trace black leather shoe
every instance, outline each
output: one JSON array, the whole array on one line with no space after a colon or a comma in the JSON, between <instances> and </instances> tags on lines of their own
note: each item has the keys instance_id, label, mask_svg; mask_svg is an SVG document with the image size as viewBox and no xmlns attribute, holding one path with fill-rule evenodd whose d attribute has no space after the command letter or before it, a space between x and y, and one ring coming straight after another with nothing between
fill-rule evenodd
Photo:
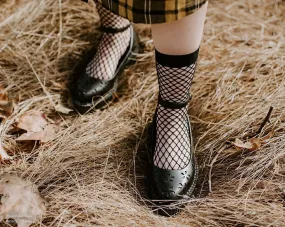
<instances>
[{"instance_id":1,"label":"black leather shoe","mask_svg":"<svg viewBox=\"0 0 285 227\"><path fill-rule=\"evenodd\" d=\"M187 119L189 130L191 148L189 151L191 155L190 161L187 166L183 169L179 170L170 170L159 168L154 165L154 156L156 141L156 120L157 110L154 115L154 119L149 129L148 148L149 165L146 185L150 199L157 204L167 205L179 200L188 199L193 192L196 185L197 180L198 176L198 168L194 154L194 149L190 122L189 117ZM160 97L158 103L165 108L180 109L187 106L188 102L182 103L175 103L164 101Z\"/></svg>"},{"instance_id":2,"label":"black leather shoe","mask_svg":"<svg viewBox=\"0 0 285 227\"><path fill-rule=\"evenodd\" d=\"M124 31L130 27L131 27L131 39L130 44L126 51L120 60L115 73L112 80L102 80L88 76L85 71L79 77L72 85L70 91L75 109L81 113L85 113L91 109L99 109L105 106L107 102L112 100L113 94L117 91L118 85L118 78L123 71L126 66L131 64L135 62L136 58L135 54L139 52L138 38L136 33L132 25L130 25L122 29L104 28L102 26L101 30L106 33L115 33Z\"/></svg>"}]
</instances>

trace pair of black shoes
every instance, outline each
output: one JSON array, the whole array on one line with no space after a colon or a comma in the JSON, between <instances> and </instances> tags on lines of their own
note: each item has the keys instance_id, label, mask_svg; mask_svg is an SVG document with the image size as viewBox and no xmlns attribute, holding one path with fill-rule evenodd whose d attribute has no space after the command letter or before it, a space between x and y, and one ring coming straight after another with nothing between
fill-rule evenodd
<instances>
[{"instance_id":1,"label":"pair of black shoes","mask_svg":"<svg viewBox=\"0 0 285 227\"><path fill-rule=\"evenodd\" d=\"M159 205L165 204L165 205L185 199L189 198L193 192L197 180L198 170L194 155L192 136L189 118L187 118L187 122L189 130L191 148L189 151L191 155L190 161L184 169L178 170L169 170L156 167L153 160L156 142L156 112L153 121L149 129L148 148L148 153L149 165L146 184L148 192L149 198ZM91 109L96 109L104 107L112 98L118 87L118 79L124 68L131 63L133 63L139 50L138 38L131 24L131 39L130 44L125 53L120 60L114 76L112 80L105 81L100 79L92 78L85 73L79 77L72 87L71 92L74 106L79 113L84 113ZM159 98L158 103L165 108L175 109L179 109L183 108L187 105L189 100L184 103L171 103ZM129 25L125 28L120 30L108 29L101 29L105 32L120 32L129 28Z\"/></svg>"}]
</instances>

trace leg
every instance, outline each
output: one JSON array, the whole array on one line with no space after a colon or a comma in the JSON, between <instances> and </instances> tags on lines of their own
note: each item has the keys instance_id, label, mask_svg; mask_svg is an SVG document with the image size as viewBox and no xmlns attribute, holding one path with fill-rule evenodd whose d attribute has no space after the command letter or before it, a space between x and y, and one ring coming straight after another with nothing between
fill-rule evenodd
<instances>
[{"instance_id":1,"label":"leg","mask_svg":"<svg viewBox=\"0 0 285 227\"><path fill-rule=\"evenodd\" d=\"M153 198L164 199L177 199L177 196L191 191L194 187L197 174L195 161L194 157L192 139L187 105L190 98L190 88L195 71L203 30L207 7L207 3L197 11L191 15L175 22L167 24L152 25L153 38L156 51L156 63L159 86L159 99L154 122L156 134L154 149L153 163L154 167L152 183L152 191L156 192Z\"/></svg>"},{"instance_id":2,"label":"leg","mask_svg":"<svg viewBox=\"0 0 285 227\"><path fill-rule=\"evenodd\" d=\"M152 25L152 34L156 50L163 54L174 55L185 55L193 52L197 50L200 45L203 33L204 23L206 15L207 7L208 3L204 4L198 11L191 15L175 22L166 24L158 24Z\"/></svg>"},{"instance_id":3,"label":"leg","mask_svg":"<svg viewBox=\"0 0 285 227\"><path fill-rule=\"evenodd\" d=\"M130 33L130 27L122 32L114 33L105 33L102 37L99 44L97 52L93 59L88 65L86 69L86 73L91 77L96 78L103 80L108 80L112 79L117 67L119 61L129 45L131 36ZM99 4L97 4L97 8L100 18L102 26L108 28L117 29L121 29L125 27L130 25L130 21L115 14L109 11L104 8Z\"/></svg>"}]
</instances>

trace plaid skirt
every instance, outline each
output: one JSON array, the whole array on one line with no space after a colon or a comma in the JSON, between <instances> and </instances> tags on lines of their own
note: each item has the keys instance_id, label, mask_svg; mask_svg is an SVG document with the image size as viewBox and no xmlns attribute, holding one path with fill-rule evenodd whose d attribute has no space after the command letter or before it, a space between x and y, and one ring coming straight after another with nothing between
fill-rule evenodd
<instances>
[{"instance_id":1,"label":"plaid skirt","mask_svg":"<svg viewBox=\"0 0 285 227\"><path fill-rule=\"evenodd\" d=\"M95 0L96 3L101 5L112 12L125 18L126 18L135 23L151 24L172 22L180 19L191 14L205 4L209 0Z\"/></svg>"}]
</instances>

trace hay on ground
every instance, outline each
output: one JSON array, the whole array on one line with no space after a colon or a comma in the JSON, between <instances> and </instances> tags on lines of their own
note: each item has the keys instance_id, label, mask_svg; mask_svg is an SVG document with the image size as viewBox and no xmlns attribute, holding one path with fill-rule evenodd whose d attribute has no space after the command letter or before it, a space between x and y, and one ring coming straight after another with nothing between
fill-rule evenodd
<instances>
[{"instance_id":1,"label":"hay on ground","mask_svg":"<svg viewBox=\"0 0 285 227\"><path fill-rule=\"evenodd\" d=\"M151 212L144 197L143 176L145 149L145 127L151 120L155 107L158 88L156 78L152 43L148 26L137 26L143 50L137 63L124 72L125 77L116 101L103 111L97 111L83 116L73 113L68 115L57 113L54 109L56 104L62 102L68 105L68 92L64 89L76 65L88 50L96 46L99 35L95 28L98 24L98 18L92 3L86 4L78 0L68 1L40 0L1 0L0 5L0 82L13 97L20 97L20 101L13 115L7 121L0 123L0 134L2 146L11 154L15 156L14 161L1 164L1 172L13 172L36 183L44 196L48 201L48 212L42 221L43 226L64 226L64 224L75 224L79 226L111 225L122 226L284 226L285 214L285 118L284 114L285 96L285 34L284 19L285 5L283 0L255 0L245 1L218 0L210 2L198 68L192 90L193 97L189 111L194 131L196 151L200 167L200 177L195 196L178 216L171 218L157 216ZM35 110L43 112L51 119L61 122L56 138L50 142L42 145L26 142L14 142L18 135L10 130L17 118L24 113ZM271 106L275 107L269 121L262 130L260 137L274 130L274 136L257 151L238 150L232 149L230 143L238 138L244 141L255 135L268 111ZM64 88L59 88L54 85L62 84Z\"/></svg>"}]
</instances>

